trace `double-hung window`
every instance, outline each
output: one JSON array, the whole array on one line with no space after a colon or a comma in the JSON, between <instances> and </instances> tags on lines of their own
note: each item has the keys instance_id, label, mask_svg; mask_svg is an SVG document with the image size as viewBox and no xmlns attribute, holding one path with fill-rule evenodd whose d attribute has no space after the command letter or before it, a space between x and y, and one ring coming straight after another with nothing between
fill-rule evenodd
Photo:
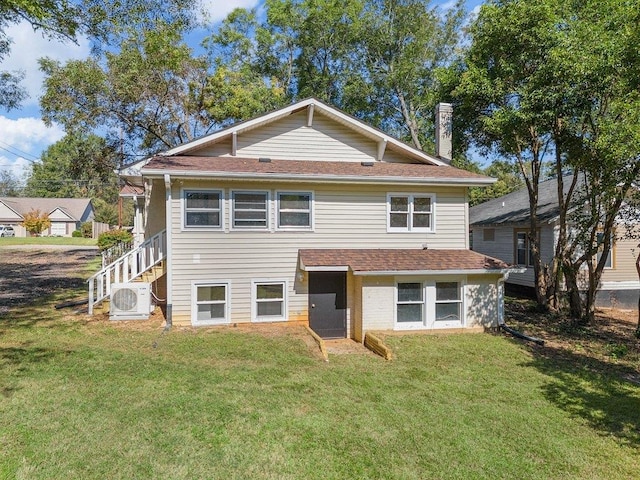
<instances>
[{"instance_id":1,"label":"double-hung window","mask_svg":"<svg viewBox=\"0 0 640 480\"><path fill-rule=\"evenodd\" d=\"M462 305L461 290L459 282L436 282L435 319L436 322L460 322L462 318L461 309Z\"/></svg>"},{"instance_id":2,"label":"double-hung window","mask_svg":"<svg viewBox=\"0 0 640 480\"><path fill-rule=\"evenodd\" d=\"M228 313L229 311L229 283L194 283L192 287L193 302L192 307L192 323L195 325L206 325L224 323L229 323Z\"/></svg>"},{"instance_id":3,"label":"double-hung window","mask_svg":"<svg viewBox=\"0 0 640 480\"><path fill-rule=\"evenodd\" d=\"M184 216L183 220L185 228L220 228L222 224L223 211L222 207L223 203L222 192L209 190L184 190L183 195L183 207Z\"/></svg>"},{"instance_id":4,"label":"double-hung window","mask_svg":"<svg viewBox=\"0 0 640 480\"><path fill-rule=\"evenodd\" d=\"M269 196L268 192L259 192L236 191L232 193L232 222L233 228L242 229L269 229Z\"/></svg>"},{"instance_id":5,"label":"double-hung window","mask_svg":"<svg viewBox=\"0 0 640 480\"><path fill-rule=\"evenodd\" d=\"M533 266L533 251L531 242L529 236L528 231L515 231L515 260L516 264L526 266Z\"/></svg>"},{"instance_id":6,"label":"double-hung window","mask_svg":"<svg viewBox=\"0 0 640 480\"><path fill-rule=\"evenodd\" d=\"M286 305L287 281L254 281L252 291L254 316L253 314L254 321L271 321L286 320L287 316Z\"/></svg>"},{"instance_id":7,"label":"double-hung window","mask_svg":"<svg viewBox=\"0 0 640 480\"><path fill-rule=\"evenodd\" d=\"M418 282L406 282L402 283L398 283L396 290L397 294L396 305L396 322L399 327L422 326L424 322L425 312L425 307L424 288L422 283Z\"/></svg>"},{"instance_id":8,"label":"double-hung window","mask_svg":"<svg viewBox=\"0 0 640 480\"><path fill-rule=\"evenodd\" d=\"M422 232L431 232L435 231L434 213L435 203L435 195L401 194L389 194L387 199L388 217L388 231L405 232L411 231Z\"/></svg>"},{"instance_id":9,"label":"double-hung window","mask_svg":"<svg viewBox=\"0 0 640 480\"><path fill-rule=\"evenodd\" d=\"M277 197L277 223L279 229L312 229L312 194L309 192L278 192Z\"/></svg>"}]
</instances>

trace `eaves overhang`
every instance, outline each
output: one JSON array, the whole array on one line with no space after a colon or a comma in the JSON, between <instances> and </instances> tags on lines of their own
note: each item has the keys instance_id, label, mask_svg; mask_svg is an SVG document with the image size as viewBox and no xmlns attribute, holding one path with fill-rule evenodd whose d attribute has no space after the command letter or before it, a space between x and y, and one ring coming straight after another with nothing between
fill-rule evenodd
<instances>
[{"instance_id":1,"label":"eaves overhang","mask_svg":"<svg viewBox=\"0 0 640 480\"><path fill-rule=\"evenodd\" d=\"M444 177L440 178L377 176L308 175L300 174L228 172L200 172L175 170L169 171L160 169L154 170L142 170L143 178L163 178L168 173L172 178L191 179L198 179L262 181L269 182L277 181L281 182L330 183L386 184L391 185L426 185L449 186L463 186L470 187L491 185L497 180L493 178L480 178L476 179L460 178L450 178Z\"/></svg>"}]
</instances>

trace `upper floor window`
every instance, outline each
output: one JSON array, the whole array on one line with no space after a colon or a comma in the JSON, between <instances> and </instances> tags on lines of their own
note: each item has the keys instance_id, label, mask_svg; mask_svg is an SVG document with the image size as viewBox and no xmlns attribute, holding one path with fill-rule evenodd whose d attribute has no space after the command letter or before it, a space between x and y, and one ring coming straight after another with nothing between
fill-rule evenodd
<instances>
[{"instance_id":1,"label":"upper floor window","mask_svg":"<svg viewBox=\"0 0 640 480\"><path fill-rule=\"evenodd\" d=\"M409 231L430 232L434 232L434 219L435 195L425 195L389 194L387 199L388 215L388 231Z\"/></svg>"},{"instance_id":2,"label":"upper floor window","mask_svg":"<svg viewBox=\"0 0 640 480\"><path fill-rule=\"evenodd\" d=\"M278 228L291 229L308 229L312 228L312 194L309 192L279 192L277 195L277 216Z\"/></svg>"},{"instance_id":3,"label":"upper floor window","mask_svg":"<svg viewBox=\"0 0 640 480\"><path fill-rule=\"evenodd\" d=\"M269 196L268 192L255 192L237 191L232 193L232 222L233 228L268 229L269 225L268 216L269 208Z\"/></svg>"},{"instance_id":4,"label":"upper floor window","mask_svg":"<svg viewBox=\"0 0 640 480\"><path fill-rule=\"evenodd\" d=\"M184 210L184 227L212 227L217 228L221 227L222 217L222 191L198 190L185 190L183 194Z\"/></svg>"}]
</instances>

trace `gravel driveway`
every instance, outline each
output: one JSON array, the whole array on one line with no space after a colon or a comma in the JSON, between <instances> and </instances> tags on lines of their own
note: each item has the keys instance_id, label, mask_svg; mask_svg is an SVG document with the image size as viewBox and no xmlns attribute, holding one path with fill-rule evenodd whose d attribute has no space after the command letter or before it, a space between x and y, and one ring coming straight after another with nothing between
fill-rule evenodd
<instances>
[{"instance_id":1,"label":"gravel driveway","mask_svg":"<svg viewBox=\"0 0 640 480\"><path fill-rule=\"evenodd\" d=\"M89 248L73 246L31 246L5 247L0 248L0 310L23 305L30 302L34 298L51 294L64 289L80 287L86 287L86 280L89 275L85 269L87 263L98 255L98 250L94 247Z\"/></svg>"}]
</instances>

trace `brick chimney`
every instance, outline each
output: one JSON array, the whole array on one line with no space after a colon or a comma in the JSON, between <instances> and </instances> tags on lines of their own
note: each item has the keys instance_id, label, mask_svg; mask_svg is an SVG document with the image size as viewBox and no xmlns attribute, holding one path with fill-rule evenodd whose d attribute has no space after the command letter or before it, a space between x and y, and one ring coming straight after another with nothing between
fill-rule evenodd
<instances>
[{"instance_id":1,"label":"brick chimney","mask_svg":"<svg viewBox=\"0 0 640 480\"><path fill-rule=\"evenodd\" d=\"M435 129L436 151L436 156L440 159L450 164L452 157L452 130L453 108L451 104L447 103L438 103L436 107Z\"/></svg>"}]
</instances>

